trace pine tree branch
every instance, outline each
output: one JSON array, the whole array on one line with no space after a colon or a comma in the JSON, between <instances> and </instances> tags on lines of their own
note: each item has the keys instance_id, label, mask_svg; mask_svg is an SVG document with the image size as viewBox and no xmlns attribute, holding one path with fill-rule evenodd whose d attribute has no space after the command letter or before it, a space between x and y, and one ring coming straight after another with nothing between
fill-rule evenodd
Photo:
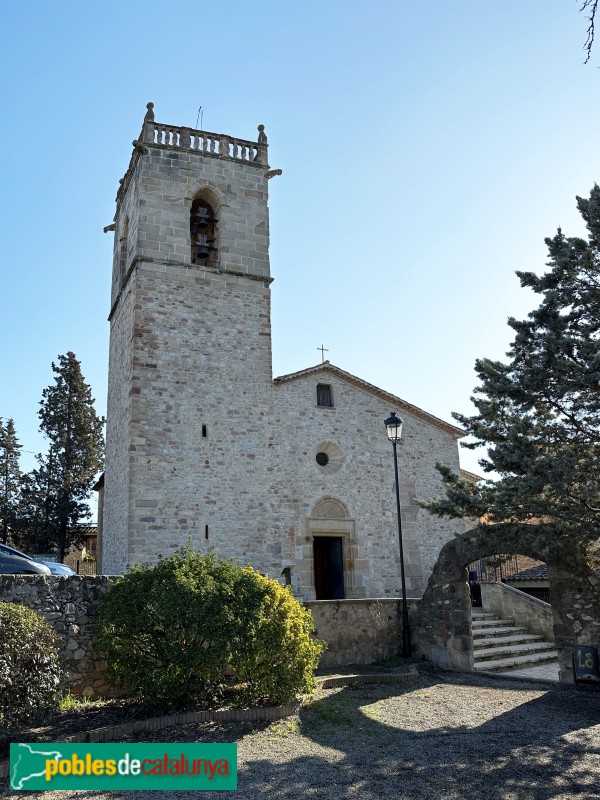
<instances>
[{"instance_id":1,"label":"pine tree branch","mask_svg":"<svg viewBox=\"0 0 600 800\"><path fill-rule=\"evenodd\" d=\"M571 500L576 504L582 506L593 513L600 513L600 507L595 507L580 497L569 493L565 492L565 496Z\"/></svg>"},{"instance_id":2,"label":"pine tree branch","mask_svg":"<svg viewBox=\"0 0 600 800\"><path fill-rule=\"evenodd\" d=\"M591 442L597 441L598 436L598 432L596 428L589 428L581 424L573 414L574 413L568 411L563 405L546 393L544 393L543 397L546 403L558 413L569 420L574 429L587 438Z\"/></svg>"}]
</instances>

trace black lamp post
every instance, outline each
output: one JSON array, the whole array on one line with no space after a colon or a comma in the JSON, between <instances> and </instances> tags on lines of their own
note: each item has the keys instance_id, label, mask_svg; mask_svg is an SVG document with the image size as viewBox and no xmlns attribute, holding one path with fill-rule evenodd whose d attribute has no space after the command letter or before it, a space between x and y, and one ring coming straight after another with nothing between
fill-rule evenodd
<instances>
[{"instance_id":1,"label":"black lamp post","mask_svg":"<svg viewBox=\"0 0 600 800\"><path fill-rule=\"evenodd\" d=\"M397 444L401 437L403 421L393 411L388 419L384 420L388 437L392 444L394 456L395 482L398 528L401 575L402 601L402 653L404 658L409 658L412 654L410 629L406 593L406 588L402 532L400 499L398 469L397 454Z\"/></svg>"}]
</instances>

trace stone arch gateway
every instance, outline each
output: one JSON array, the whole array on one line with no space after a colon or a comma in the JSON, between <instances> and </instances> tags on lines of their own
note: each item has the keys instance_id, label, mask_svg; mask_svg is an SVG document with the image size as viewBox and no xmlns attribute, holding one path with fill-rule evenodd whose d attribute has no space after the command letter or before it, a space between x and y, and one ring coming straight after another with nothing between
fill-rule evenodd
<instances>
[{"instance_id":1,"label":"stone arch gateway","mask_svg":"<svg viewBox=\"0 0 600 800\"><path fill-rule=\"evenodd\" d=\"M481 529L476 528L451 540L442 548L417 612L413 633L416 649L429 660L442 668L460 671L473 671L473 651L470 598L466 567L471 562L494 555L499 552L518 552L547 563L550 582L553 590L553 618L555 642L559 654L560 682L573 683L572 658L572 647L583 645L599 647L600 643L600 577L590 568L583 552L572 543L549 542L536 547L508 541L502 536L494 535L488 526L483 540Z\"/></svg>"}]
</instances>

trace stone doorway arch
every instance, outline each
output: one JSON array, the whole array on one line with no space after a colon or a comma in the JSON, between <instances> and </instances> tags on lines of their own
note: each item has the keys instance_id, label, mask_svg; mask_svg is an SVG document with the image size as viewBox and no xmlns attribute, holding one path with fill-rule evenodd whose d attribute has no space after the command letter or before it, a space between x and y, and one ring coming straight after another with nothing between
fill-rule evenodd
<instances>
[{"instance_id":1,"label":"stone doorway arch","mask_svg":"<svg viewBox=\"0 0 600 800\"><path fill-rule=\"evenodd\" d=\"M338 543L341 557L341 572L340 579L343 589L335 599L355 599L362 596L357 580L355 565L357 558L357 544L355 534L355 522L344 503L336 497L324 496L315 503L308 518L306 518L305 531L308 550L301 578L307 600L324 599L317 596L318 566L317 559L319 548L314 544L326 545L329 541Z\"/></svg>"},{"instance_id":2,"label":"stone doorway arch","mask_svg":"<svg viewBox=\"0 0 600 800\"><path fill-rule=\"evenodd\" d=\"M508 542L505 536L496 535L487 527L484 540L480 529L474 529L447 543L441 551L417 611L413 632L415 647L417 651L435 664L446 669L473 672L473 649L470 596L467 571L467 564L500 553L516 552L546 563L554 600L552 606L555 644L559 654L560 682L573 683L572 648L581 645L600 647L600 577L590 568L583 552L572 544L551 542L534 547Z\"/></svg>"}]
</instances>

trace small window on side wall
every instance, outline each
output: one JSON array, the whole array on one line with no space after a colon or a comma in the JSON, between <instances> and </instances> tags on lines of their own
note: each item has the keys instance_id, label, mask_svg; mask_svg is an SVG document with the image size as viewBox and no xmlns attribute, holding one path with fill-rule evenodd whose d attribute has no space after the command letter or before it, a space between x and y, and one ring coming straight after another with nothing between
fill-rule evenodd
<instances>
[{"instance_id":1,"label":"small window on side wall","mask_svg":"<svg viewBox=\"0 0 600 800\"><path fill-rule=\"evenodd\" d=\"M322 407L333 407L333 397L332 388L330 384L317 384L317 406Z\"/></svg>"}]
</instances>

